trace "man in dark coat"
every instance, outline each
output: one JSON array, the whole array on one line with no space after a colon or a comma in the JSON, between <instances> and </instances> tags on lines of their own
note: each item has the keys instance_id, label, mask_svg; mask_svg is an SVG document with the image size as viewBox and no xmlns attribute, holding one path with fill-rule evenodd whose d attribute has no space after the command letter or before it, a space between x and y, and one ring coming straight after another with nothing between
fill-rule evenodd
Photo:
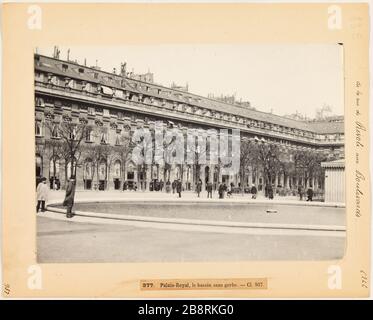
<instances>
[{"instance_id":1,"label":"man in dark coat","mask_svg":"<svg viewBox=\"0 0 373 320\"><path fill-rule=\"evenodd\" d=\"M227 189L227 187L225 183L221 183L223 184L220 184L218 191L219 193L219 197L220 199L224 199L224 195Z\"/></svg>"},{"instance_id":2,"label":"man in dark coat","mask_svg":"<svg viewBox=\"0 0 373 320\"><path fill-rule=\"evenodd\" d=\"M176 185L177 187L177 182L175 179L172 183L172 193L175 193Z\"/></svg>"},{"instance_id":3,"label":"man in dark coat","mask_svg":"<svg viewBox=\"0 0 373 320\"><path fill-rule=\"evenodd\" d=\"M196 186L196 190L198 197L200 197L200 193L202 189L202 181L203 180L199 179Z\"/></svg>"},{"instance_id":4,"label":"man in dark coat","mask_svg":"<svg viewBox=\"0 0 373 320\"><path fill-rule=\"evenodd\" d=\"M252 198L252 199L256 199L257 195L257 189L255 185L253 183L252 186L251 190Z\"/></svg>"},{"instance_id":5,"label":"man in dark coat","mask_svg":"<svg viewBox=\"0 0 373 320\"><path fill-rule=\"evenodd\" d=\"M303 201L303 195L304 191L302 186L300 184L298 187L298 193L301 201L302 199Z\"/></svg>"},{"instance_id":6,"label":"man in dark coat","mask_svg":"<svg viewBox=\"0 0 373 320\"><path fill-rule=\"evenodd\" d=\"M66 217L68 218L72 218L73 216L72 209L74 204L75 190L75 177L73 176L71 176L66 189L65 200L64 198L63 206L66 206L67 208Z\"/></svg>"},{"instance_id":7,"label":"man in dark coat","mask_svg":"<svg viewBox=\"0 0 373 320\"><path fill-rule=\"evenodd\" d=\"M268 187L268 198L271 200L273 200L274 196L274 192L273 187L274 186L270 185Z\"/></svg>"},{"instance_id":8,"label":"man in dark coat","mask_svg":"<svg viewBox=\"0 0 373 320\"><path fill-rule=\"evenodd\" d=\"M179 178L176 182L176 190L179 196L179 198L181 198L182 186L181 180Z\"/></svg>"},{"instance_id":9,"label":"man in dark coat","mask_svg":"<svg viewBox=\"0 0 373 320\"><path fill-rule=\"evenodd\" d=\"M313 192L312 188L308 188L307 193L307 201L313 201Z\"/></svg>"},{"instance_id":10,"label":"man in dark coat","mask_svg":"<svg viewBox=\"0 0 373 320\"><path fill-rule=\"evenodd\" d=\"M207 190L208 194L207 196L208 198L212 198L212 191L213 187L211 182L208 182L207 185Z\"/></svg>"},{"instance_id":11,"label":"man in dark coat","mask_svg":"<svg viewBox=\"0 0 373 320\"><path fill-rule=\"evenodd\" d=\"M221 183L218 188L219 198L219 199L223 199L223 195L224 195L223 191L224 187L222 183Z\"/></svg>"}]
</instances>

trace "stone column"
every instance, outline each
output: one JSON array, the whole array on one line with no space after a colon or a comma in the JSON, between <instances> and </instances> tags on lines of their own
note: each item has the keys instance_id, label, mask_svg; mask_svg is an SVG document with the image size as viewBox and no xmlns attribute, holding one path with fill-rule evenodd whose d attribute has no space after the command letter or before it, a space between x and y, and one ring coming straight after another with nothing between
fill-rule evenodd
<instances>
[{"instance_id":1,"label":"stone column","mask_svg":"<svg viewBox=\"0 0 373 320\"><path fill-rule=\"evenodd\" d=\"M108 167L107 169L107 175L106 184L107 182L106 190L113 190L114 188L113 178L111 174L110 175L110 171Z\"/></svg>"},{"instance_id":2,"label":"stone column","mask_svg":"<svg viewBox=\"0 0 373 320\"><path fill-rule=\"evenodd\" d=\"M222 169L220 168L218 176L218 182L217 180L218 185L217 188L221 182L222 184Z\"/></svg>"},{"instance_id":3,"label":"stone column","mask_svg":"<svg viewBox=\"0 0 373 320\"><path fill-rule=\"evenodd\" d=\"M286 178L286 188L288 188L289 190L290 186L290 176L287 175Z\"/></svg>"},{"instance_id":4,"label":"stone column","mask_svg":"<svg viewBox=\"0 0 373 320\"><path fill-rule=\"evenodd\" d=\"M184 190L187 190L186 179L187 172L186 171L187 167L184 163L184 165L182 165L181 178L182 183Z\"/></svg>"},{"instance_id":5,"label":"stone column","mask_svg":"<svg viewBox=\"0 0 373 320\"><path fill-rule=\"evenodd\" d=\"M209 178L209 182L211 183L215 182L213 180L215 167L214 165L210 165Z\"/></svg>"},{"instance_id":6,"label":"stone column","mask_svg":"<svg viewBox=\"0 0 373 320\"><path fill-rule=\"evenodd\" d=\"M123 176L122 187L122 191L123 189L123 184L127 179L127 164L125 164L123 170Z\"/></svg>"},{"instance_id":7,"label":"stone column","mask_svg":"<svg viewBox=\"0 0 373 320\"><path fill-rule=\"evenodd\" d=\"M133 170L135 171L133 171L134 173L134 177L133 181L136 183L138 188L140 188L140 187L138 179L138 169L136 166Z\"/></svg>"},{"instance_id":8,"label":"stone column","mask_svg":"<svg viewBox=\"0 0 373 320\"><path fill-rule=\"evenodd\" d=\"M285 186L285 174L283 173L281 173L281 182L280 182L282 187L284 188Z\"/></svg>"},{"instance_id":9,"label":"stone column","mask_svg":"<svg viewBox=\"0 0 373 320\"><path fill-rule=\"evenodd\" d=\"M253 182L252 181L252 167L249 167L248 170L247 174L248 176L247 182L248 186L248 187L252 187L251 186ZM242 186L243 187L245 186L246 182L245 180ZM242 185L242 182L241 183Z\"/></svg>"},{"instance_id":10,"label":"stone column","mask_svg":"<svg viewBox=\"0 0 373 320\"><path fill-rule=\"evenodd\" d=\"M202 188L201 190L202 192L205 191L206 184L205 179L205 170L206 166L205 165L201 165L200 168L201 168L200 171L201 169L200 174L200 178L202 181Z\"/></svg>"},{"instance_id":11,"label":"stone column","mask_svg":"<svg viewBox=\"0 0 373 320\"><path fill-rule=\"evenodd\" d=\"M151 172L152 169L151 166L146 166L146 185L144 189L145 190L150 190L150 183L152 179Z\"/></svg>"},{"instance_id":12,"label":"stone column","mask_svg":"<svg viewBox=\"0 0 373 320\"><path fill-rule=\"evenodd\" d=\"M171 165L170 174L170 179L171 185L172 183L175 179L175 164L173 164Z\"/></svg>"}]
</instances>

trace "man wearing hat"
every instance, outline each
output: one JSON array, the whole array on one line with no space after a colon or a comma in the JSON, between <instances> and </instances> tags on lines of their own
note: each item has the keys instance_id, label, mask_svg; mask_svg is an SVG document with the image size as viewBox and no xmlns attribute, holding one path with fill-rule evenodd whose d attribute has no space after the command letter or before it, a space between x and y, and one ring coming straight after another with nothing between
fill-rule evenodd
<instances>
[{"instance_id":1,"label":"man wearing hat","mask_svg":"<svg viewBox=\"0 0 373 320\"><path fill-rule=\"evenodd\" d=\"M48 199L48 195L49 189L47 183L47 179L44 177L43 177L37 187L37 206L36 210L38 213L41 205L41 212L44 212L45 210L45 204Z\"/></svg>"},{"instance_id":2,"label":"man wearing hat","mask_svg":"<svg viewBox=\"0 0 373 320\"><path fill-rule=\"evenodd\" d=\"M257 195L257 189L255 185L256 184L252 184L251 193L252 195L252 199L256 199Z\"/></svg>"},{"instance_id":3,"label":"man wearing hat","mask_svg":"<svg viewBox=\"0 0 373 320\"><path fill-rule=\"evenodd\" d=\"M66 217L68 218L72 218L73 217L72 208L74 204L75 190L75 176L71 176L68 183L66 190L65 198L63 203L64 204L62 205L67 207Z\"/></svg>"}]
</instances>

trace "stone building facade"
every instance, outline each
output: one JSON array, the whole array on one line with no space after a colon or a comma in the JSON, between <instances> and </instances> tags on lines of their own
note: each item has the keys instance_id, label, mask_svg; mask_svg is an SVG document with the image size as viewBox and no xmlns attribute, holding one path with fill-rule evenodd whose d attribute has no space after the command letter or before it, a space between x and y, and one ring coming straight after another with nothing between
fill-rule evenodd
<instances>
[{"instance_id":1,"label":"stone building facade","mask_svg":"<svg viewBox=\"0 0 373 320\"><path fill-rule=\"evenodd\" d=\"M155 123L163 123L166 128L175 127L185 132L189 129L204 130L239 129L242 138L254 143L273 144L292 162L291 151L308 151L324 155L326 160L344 159L344 121L342 117L316 122L297 121L269 113L261 112L241 104L233 104L197 95L184 90L162 86L154 83L152 74L149 81L126 71L124 63L119 73L109 73L94 67L89 67L72 62L35 54L35 100L36 178L43 176L50 180L53 188L55 181L62 187L72 171L76 174L77 187L81 189L122 189L124 184L131 186L135 184L140 189L151 189L154 181L171 181L180 178L185 189L194 189L197 180L201 179L204 186L209 180L215 186L220 182L232 183L236 185L249 186L254 182L261 190L265 183L261 169L247 166L244 180L240 174L223 176L218 165L175 165L168 167L152 165L141 168L131 160L130 153L123 157L123 141L127 141L138 127L153 130ZM67 157L52 150L61 138L53 129L63 122L89 125L96 134L88 134L81 142L79 156L71 169L71 162ZM300 184L306 184L314 188L323 188L322 178L314 177L305 183L304 178L279 172L272 181L275 185L291 189ZM94 160L91 151L97 145L111 146L113 152L109 155Z\"/></svg>"}]
</instances>

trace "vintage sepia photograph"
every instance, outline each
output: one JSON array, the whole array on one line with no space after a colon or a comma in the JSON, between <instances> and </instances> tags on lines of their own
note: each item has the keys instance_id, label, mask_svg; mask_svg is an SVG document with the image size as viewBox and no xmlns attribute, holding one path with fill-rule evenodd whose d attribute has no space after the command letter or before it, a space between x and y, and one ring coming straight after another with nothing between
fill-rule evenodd
<instances>
[{"instance_id":1,"label":"vintage sepia photograph","mask_svg":"<svg viewBox=\"0 0 373 320\"><path fill-rule=\"evenodd\" d=\"M131 45L110 47L70 46L36 47L34 54L36 214L37 263L152 262L222 262L291 260L313 261L343 259L346 247L345 166L344 85L343 44L286 44L261 44Z\"/></svg>"}]
</instances>

